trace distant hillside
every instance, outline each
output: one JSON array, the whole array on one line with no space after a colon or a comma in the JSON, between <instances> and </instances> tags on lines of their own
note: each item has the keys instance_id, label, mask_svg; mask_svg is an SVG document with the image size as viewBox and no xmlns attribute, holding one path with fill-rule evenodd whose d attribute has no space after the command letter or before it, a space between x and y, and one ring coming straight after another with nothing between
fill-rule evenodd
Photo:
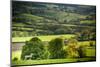
<instances>
[{"instance_id":1,"label":"distant hillside","mask_svg":"<svg viewBox=\"0 0 100 67\"><path fill-rule=\"evenodd\" d=\"M96 8L95 6L79 5L63 4L48 3L32 2L15 1L11 1L13 2L12 5L12 33L13 37L20 36L20 37L25 36L30 36L41 35L62 34L72 34L76 32L80 32L81 30L91 28L93 32L94 28L95 30L96 19L95 21L96 17Z\"/></svg>"}]
</instances>

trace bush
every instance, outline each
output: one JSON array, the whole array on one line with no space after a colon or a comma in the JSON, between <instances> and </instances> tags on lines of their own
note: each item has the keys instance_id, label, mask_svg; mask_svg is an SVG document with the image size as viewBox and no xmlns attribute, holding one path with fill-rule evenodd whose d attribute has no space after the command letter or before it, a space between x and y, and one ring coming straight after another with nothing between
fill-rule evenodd
<instances>
[{"instance_id":1,"label":"bush","mask_svg":"<svg viewBox=\"0 0 100 67\"><path fill-rule=\"evenodd\" d=\"M35 37L30 40L31 41L26 41L25 45L24 45L22 50L21 59L24 60L26 55L28 55L33 54L31 58L31 60L32 60L36 59L34 60L39 59L44 59L43 53L44 54L45 54L45 50L46 51L43 43L39 38Z\"/></svg>"},{"instance_id":2,"label":"bush","mask_svg":"<svg viewBox=\"0 0 100 67\"><path fill-rule=\"evenodd\" d=\"M92 46L93 48L94 44L91 40L90 45L91 48Z\"/></svg>"},{"instance_id":3,"label":"bush","mask_svg":"<svg viewBox=\"0 0 100 67\"><path fill-rule=\"evenodd\" d=\"M53 59L66 58L67 53L64 49L63 51L64 43L62 38L57 38L52 40L49 42L49 44L48 49L50 54L50 58Z\"/></svg>"},{"instance_id":4,"label":"bush","mask_svg":"<svg viewBox=\"0 0 100 67\"><path fill-rule=\"evenodd\" d=\"M82 58L86 57L86 50L85 46L79 46L78 51L79 57Z\"/></svg>"},{"instance_id":5,"label":"bush","mask_svg":"<svg viewBox=\"0 0 100 67\"><path fill-rule=\"evenodd\" d=\"M43 55L42 54L43 59L49 59L50 54L48 50L46 50Z\"/></svg>"},{"instance_id":6,"label":"bush","mask_svg":"<svg viewBox=\"0 0 100 67\"><path fill-rule=\"evenodd\" d=\"M15 57L14 56L13 61L17 61L18 59L19 58Z\"/></svg>"}]
</instances>

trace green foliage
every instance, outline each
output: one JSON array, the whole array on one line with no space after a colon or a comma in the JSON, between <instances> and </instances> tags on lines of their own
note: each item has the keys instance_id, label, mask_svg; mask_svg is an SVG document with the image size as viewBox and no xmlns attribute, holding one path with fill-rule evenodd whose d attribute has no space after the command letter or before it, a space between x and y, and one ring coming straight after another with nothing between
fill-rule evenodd
<instances>
[{"instance_id":1,"label":"green foliage","mask_svg":"<svg viewBox=\"0 0 100 67\"><path fill-rule=\"evenodd\" d=\"M13 61L17 61L18 59L19 58L15 57L14 56Z\"/></svg>"},{"instance_id":2,"label":"green foliage","mask_svg":"<svg viewBox=\"0 0 100 67\"><path fill-rule=\"evenodd\" d=\"M82 58L86 57L86 47L84 46L79 46L78 51L79 57Z\"/></svg>"},{"instance_id":3,"label":"green foliage","mask_svg":"<svg viewBox=\"0 0 100 67\"><path fill-rule=\"evenodd\" d=\"M90 47L96 46L94 45L96 44L92 41L90 41Z\"/></svg>"},{"instance_id":4,"label":"green foliage","mask_svg":"<svg viewBox=\"0 0 100 67\"><path fill-rule=\"evenodd\" d=\"M12 31L12 37L24 37L31 36L35 36L36 35L35 32L31 32L21 31Z\"/></svg>"},{"instance_id":5,"label":"green foliage","mask_svg":"<svg viewBox=\"0 0 100 67\"><path fill-rule=\"evenodd\" d=\"M30 55L32 52L33 56L31 57L32 61L34 59L44 59L43 53L44 54L45 53L45 49L43 44L41 40L39 38L35 37L33 37L30 41L26 41L25 45L24 45L22 50L21 59L23 59L24 60L26 55Z\"/></svg>"},{"instance_id":6,"label":"green foliage","mask_svg":"<svg viewBox=\"0 0 100 67\"><path fill-rule=\"evenodd\" d=\"M64 50L63 49L64 43L62 38L56 38L52 40L49 42L49 44L48 49L50 53L50 58L53 59L62 58L66 58L67 56L67 52Z\"/></svg>"},{"instance_id":7,"label":"green foliage","mask_svg":"<svg viewBox=\"0 0 100 67\"><path fill-rule=\"evenodd\" d=\"M75 39L72 38L68 40L68 45L67 49L68 53L68 57L72 58L76 58L79 57L77 49L78 49L78 41Z\"/></svg>"},{"instance_id":8,"label":"green foliage","mask_svg":"<svg viewBox=\"0 0 100 67\"><path fill-rule=\"evenodd\" d=\"M88 40L89 38L89 34L91 33L87 30L83 30L81 33L81 35L80 39L83 40Z\"/></svg>"},{"instance_id":9,"label":"green foliage","mask_svg":"<svg viewBox=\"0 0 100 67\"><path fill-rule=\"evenodd\" d=\"M62 28L58 29L56 29L55 32L56 34L60 34L62 31L62 35L63 34L67 33L66 29Z\"/></svg>"},{"instance_id":10,"label":"green foliage","mask_svg":"<svg viewBox=\"0 0 100 67\"><path fill-rule=\"evenodd\" d=\"M50 54L48 50L46 48L44 52L42 55L43 59L49 59L50 58Z\"/></svg>"},{"instance_id":11,"label":"green foliage","mask_svg":"<svg viewBox=\"0 0 100 67\"><path fill-rule=\"evenodd\" d=\"M70 39L68 43L68 47L67 48L69 57L74 58L82 58L86 57L86 49L87 45L82 45L82 42L81 45L78 45L78 41L77 40L72 38L73 39Z\"/></svg>"},{"instance_id":12,"label":"green foliage","mask_svg":"<svg viewBox=\"0 0 100 67\"><path fill-rule=\"evenodd\" d=\"M95 40L96 39L96 35L94 31L93 33L92 30L88 28L86 29L80 31L82 32L76 32L75 35L76 33L76 38L79 40L83 41L88 40Z\"/></svg>"}]
</instances>

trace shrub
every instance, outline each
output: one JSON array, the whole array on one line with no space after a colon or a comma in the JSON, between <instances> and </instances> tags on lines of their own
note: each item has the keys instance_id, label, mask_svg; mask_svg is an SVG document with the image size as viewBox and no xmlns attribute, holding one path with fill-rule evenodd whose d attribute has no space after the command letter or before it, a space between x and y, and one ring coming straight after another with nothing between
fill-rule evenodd
<instances>
[{"instance_id":1,"label":"shrub","mask_svg":"<svg viewBox=\"0 0 100 67\"><path fill-rule=\"evenodd\" d=\"M79 57L82 58L86 57L86 50L85 46L79 46L78 51Z\"/></svg>"},{"instance_id":2,"label":"shrub","mask_svg":"<svg viewBox=\"0 0 100 67\"><path fill-rule=\"evenodd\" d=\"M43 59L49 59L50 54L48 50L45 50L43 56L42 54Z\"/></svg>"},{"instance_id":3,"label":"shrub","mask_svg":"<svg viewBox=\"0 0 100 67\"><path fill-rule=\"evenodd\" d=\"M90 47L94 46L94 44L91 40L90 45Z\"/></svg>"},{"instance_id":4,"label":"shrub","mask_svg":"<svg viewBox=\"0 0 100 67\"><path fill-rule=\"evenodd\" d=\"M19 58L15 57L14 56L13 61L17 61L18 59Z\"/></svg>"}]
</instances>

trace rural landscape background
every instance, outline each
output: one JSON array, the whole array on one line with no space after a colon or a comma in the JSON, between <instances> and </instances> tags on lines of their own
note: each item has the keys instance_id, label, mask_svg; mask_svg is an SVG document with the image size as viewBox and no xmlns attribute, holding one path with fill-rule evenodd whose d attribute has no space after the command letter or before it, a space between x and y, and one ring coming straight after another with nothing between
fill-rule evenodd
<instances>
[{"instance_id":1,"label":"rural landscape background","mask_svg":"<svg viewBox=\"0 0 100 67\"><path fill-rule=\"evenodd\" d=\"M96 59L96 8L95 6L83 5L65 4L49 3L31 2L16 1L12 1L12 65L31 65L42 64L61 63L77 62L90 61L95 61Z\"/></svg>"}]
</instances>

